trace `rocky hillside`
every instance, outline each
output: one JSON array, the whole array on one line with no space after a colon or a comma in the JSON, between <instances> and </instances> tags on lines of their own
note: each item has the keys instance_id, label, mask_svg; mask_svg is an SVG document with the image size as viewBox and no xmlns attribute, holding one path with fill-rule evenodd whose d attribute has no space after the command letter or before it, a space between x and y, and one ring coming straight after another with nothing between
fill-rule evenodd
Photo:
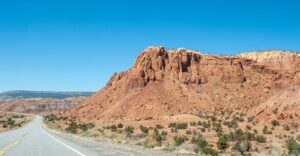
<instances>
[{"instance_id":1,"label":"rocky hillside","mask_svg":"<svg viewBox=\"0 0 300 156\"><path fill-rule=\"evenodd\" d=\"M209 113L233 110L246 113L257 107L279 92L284 90L289 87L300 85L300 54L283 51L271 51L244 53L236 56L223 56L202 54L195 51L190 51L183 49L166 50L162 47L149 47L140 53L135 62L132 68L121 73L115 73L105 87L82 104L67 112L66 115L70 115L81 121L92 120L97 121L120 120L137 120L158 119L161 117L182 114L198 113L202 112Z\"/></svg>"}]
</instances>

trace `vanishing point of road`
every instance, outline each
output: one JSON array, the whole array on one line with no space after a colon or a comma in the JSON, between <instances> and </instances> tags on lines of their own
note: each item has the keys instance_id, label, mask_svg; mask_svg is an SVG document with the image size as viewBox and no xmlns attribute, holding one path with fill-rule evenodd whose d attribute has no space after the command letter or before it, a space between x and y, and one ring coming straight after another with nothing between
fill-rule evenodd
<instances>
[{"instance_id":1,"label":"vanishing point of road","mask_svg":"<svg viewBox=\"0 0 300 156\"><path fill-rule=\"evenodd\" d=\"M136 150L128 146L110 145L106 143L102 143L87 141L83 139L66 136L59 134L54 133L48 130L42 126L42 117L36 116L32 122L21 128L14 130L2 133L0 133L0 156L102 156L111 155L109 156L120 155L130 155L164 155L163 153L156 151L145 151L144 149Z\"/></svg>"}]
</instances>

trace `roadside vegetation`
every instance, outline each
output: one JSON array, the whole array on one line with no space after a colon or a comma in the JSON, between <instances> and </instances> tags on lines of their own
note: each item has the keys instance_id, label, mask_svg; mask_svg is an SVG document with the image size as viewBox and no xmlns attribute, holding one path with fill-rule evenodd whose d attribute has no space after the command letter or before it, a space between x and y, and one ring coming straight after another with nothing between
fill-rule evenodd
<instances>
[{"instance_id":1,"label":"roadside vegetation","mask_svg":"<svg viewBox=\"0 0 300 156\"><path fill-rule=\"evenodd\" d=\"M242 113L227 112L227 113L222 112L218 114L197 114L198 120L186 122L170 122L162 125L160 124L153 125L145 124L127 124L126 122L122 122L111 124L107 123L100 125L96 125L93 123L80 123L73 118L58 117L54 115L49 115L45 117L46 123L54 125L61 130L69 133L78 134L85 136L91 136L97 138L104 138L109 139L118 143L124 143L140 145L150 148L159 148L164 150L181 152L184 151L190 154L197 154L214 155L223 154L246 155L256 154L259 155L269 154L292 155L299 155L300 148L299 141L300 143L299 127L296 123L290 124L280 123L280 120L273 120L268 123L261 125L258 122L253 116L247 116ZM281 148L279 150L277 144L281 144Z\"/></svg>"},{"instance_id":2,"label":"roadside vegetation","mask_svg":"<svg viewBox=\"0 0 300 156\"><path fill-rule=\"evenodd\" d=\"M0 132L3 131L19 128L21 127L31 120L31 117L26 116L22 115L16 115L9 113L2 113L0 116Z\"/></svg>"}]
</instances>

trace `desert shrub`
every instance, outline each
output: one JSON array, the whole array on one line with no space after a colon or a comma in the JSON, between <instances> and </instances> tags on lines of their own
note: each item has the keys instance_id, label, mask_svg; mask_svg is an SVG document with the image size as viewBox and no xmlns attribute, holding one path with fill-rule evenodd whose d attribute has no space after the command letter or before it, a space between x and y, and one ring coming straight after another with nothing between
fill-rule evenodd
<instances>
[{"instance_id":1,"label":"desert shrub","mask_svg":"<svg viewBox=\"0 0 300 156\"><path fill-rule=\"evenodd\" d=\"M291 128L287 125L285 125L284 128L284 130L289 131L290 129Z\"/></svg>"},{"instance_id":2,"label":"desert shrub","mask_svg":"<svg viewBox=\"0 0 300 156\"><path fill-rule=\"evenodd\" d=\"M71 122L71 124L70 122L68 126L65 130L69 133L76 134L77 132L78 127L77 123L74 122Z\"/></svg>"},{"instance_id":3,"label":"desert shrub","mask_svg":"<svg viewBox=\"0 0 300 156\"><path fill-rule=\"evenodd\" d=\"M22 115L13 115L12 118L24 118L26 116Z\"/></svg>"},{"instance_id":4,"label":"desert shrub","mask_svg":"<svg viewBox=\"0 0 300 156\"><path fill-rule=\"evenodd\" d=\"M177 123L179 124L174 123L170 123L168 127L170 128L181 129L185 129L189 126L188 125L187 123Z\"/></svg>"},{"instance_id":5,"label":"desert shrub","mask_svg":"<svg viewBox=\"0 0 300 156\"><path fill-rule=\"evenodd\" d=\"M202 126L202 122L200 121L196 124L200 126L201 124Z\"/></svg>"},{"instance_id":6,"label":"desert shrub","mask_svg":"<svg viewBox=\"0 0 300 156\"><path fill-rule=\"evenodd\" d=\"M223 132L223 131L222 127L220 123L215 123L214 125L214 129L218 135L222 134Z\"/></svg>"},{"instance_id":7,"label":"desert shrub","mask_svg":"<svg viewBox=\"0 0 300 156\"><path fill-rule=\"evenodd\" d=\"M176 123L171 123L167 126L170 128L175 128L176 127Z\"/></svg>"},{"instance_id":8,"label":"desert shrub","mask_svg":"<svg viewBox=\"0 0 300 156\"><path fill-rule=\"evenodd\" d=\"M140 126L140 130L144 133L148 133L149 129L148 128L141 125Z\"/></svg>"},{"instance_id":9,"label":"desert shrub","mask_svg":"<svg viewBox=\"0 0 300 156\"><path fill-rule=\"evenodd\" d=\"M14 120L11 118L7 118L7 120L3 122L5 123L2 125L6 125L6 127L8 127L12 128L16 126L16 124L15 120Z\"/></svg>"},{"instance_id":10,"label":"desert shrub","mask_svg":"<svg viewBox=\"0 0 300 156\"><path fill-rule=\"evenodd\" d=\"M237 122L234 120L230 121L227 121L223 122L223 125L227 126L229 128L237 128L238 126Z\"/></svg>"},{"instance_id":11,"label":"desert shrub","mask_svg":"<svg viewBox=\"0 0 300 156\"><path fill-rule=\"evenodd\" d=\"M280 124L277 120L272 120L271 123L274 127L277 126L281 125Z\"/></svg>"},{"instance_id":12,"label":"desert shrub","mask_svg":"<svg viewBox=\"0 0 300 156\"><path fill-rule=\"evenodd\" d=\"M251 130L251 128L248 124L246 127L247 130Z\"/></svg>"},{"instance_id":13,"label":"desert shrub","mask_svg":"<svg viewBox=\"0 0 300 156\"><path fill-rule=\"evenodd\" d=\"M223 137L224 137L229 141L239 141L237 142L246 141L254 141L255 139L255 134L247 131L245 132L244 132L240 129L237 130L233 132L228 133L230 134L224 134Z\"/></svg>"},{"instance_id":14,"label":"desert shrub","mask_svg":"<svg viewBox=\"0 0 300 156\"><path fill-rule=\"evenodd\" d=\"M294 156L300 155L300 144L296 143L298 142L292 138L287 141L288 153L291 155L296 155Z\"/></svg>"},{"instance_id":15,"label":"desert shrub","mask_svg":"<svg viewBox=\"0 0 300 156\"><path fill-rule=\"evenodd\" d=\"M300 135L297 135L296 140L300 141Z\"/></svg>"},{"instance_id":16,"label":"desert shrub","mask_svg":"<svg viewBox=\"0 0 300 156\"><path fill-rule=\"evenodd\" d=\"M164 126L157 124L156 127L158 129L163 129L164 127Z\"/></svg>"},{"instance_id":17,"label":"desert shrub","mask_svg":"<svg viewBox=\"0 0 300 156\"><path fill-rule=\"evenodd\" d=\"M21 127L23 122L19 123L16 125L19 127Z\"/></svg>"},{"instance_id":18,"label":"desert shrub","mask_svg":"<svg viewBox=\"0 0 300 156\"><path fill-rule=\"evenodd\" d=\"M254 141L255 139L255 134L250 132L245 132L243 135L244 140L249 141Z\"/></svg>"},{"instance_id":19,"label":"desert shrub","mask_svg":"<svg viewBox=\"0 0 300 156\"><path fill-rule=\"evenodd\" d=\"M178 125L177 123L176 129L185 129L189 126L188 125L187 123L179 123Z\"/></svg>"},{"instance_id":20,"label":"desert shrub","mask_svg":"<svg viewBox=\"0 0 300 156\"><path fill-rule=\"evenodd\" d=\"M102 129L97 129L97 131L101 132L99 133L104 133L104 130Z\"/></svg>"},{"instance_id":21,"label":"desert shrub","mask_svg":"<svg viewBox=\"0 0 300 156\"><path fill-rule=\"evenodd\" d=\"M79 124L78 128L82 130L84 132L88 130L87 126L84 124L85 125Z\"/></svg>"},{"instance_id":22,"label":"desert shrub","mask_svg":"<svg viewBox=\"0 0 300 156\"><path fill-rule=\"evenodd\" d=\"M176 146L180 146L181 144L187 140L187 137L183 136L175 136L173 139L174 142Z\"/></svg>"},{"instance_id":23,"label":"desert shrub","mask_svg":"<svg viewBox=\"0 0 300 156\"><path fill-rule=\"evenodd\" d=\"M0 123L1 123L3 128L8 128L6 127L12 128L16 126L22 126L18 124L16 124L15 120L11 119L13 118L8 118L5 120L1 120Z\"/></svg>"},{"instance_id":24,"label":"desert shrub","mask_svg":"<svg viewBox=\"0 0 300 156\"><path fill-rule=\"evenodd\" d=\"M80 129L84 132L87 131L87 130L92 128L96 126L92 123L84 124L86 123L83 124L79 124L78 127Z\"/></svg>"},{"instance_id":25,"label":"desert shrub","mask_svg":"<svg viewBox=\"0 0 300 156\"><path fill-rule=\"evenodd\" d=\"M210 122L202 122L202 127L205 128L210 128L211 126Z\"/></svg>"},{"instance_id":26,"label":"desert shrub","mask_svg":"<svg viewBox=\"0 0 300 156\"><path fill-rule=\"evenodd\" d=\"M192 131L190 130L186 130L186 134L189 135L193 134L192 133Z\"/></svg>"},{"instance_id":27,"label":"desert shrub","mask_svg":"<svg viewBox=\"0 0 300 156\"><path fill-rule=\"evenodd\" d=\"M272 132L268 130L268 127L266 126L264 126L263 131L264 134L272 134Z\"/></svg>"},{"instance_id":28,"label":"desert shrub","mask_svg":"<svg viewBox=\"0 0 300 156\"><path fill-rule=\"evenodd\" d=\"M242 156L243 154L244 156L245 152L249 152L251 149L251 143L249 141L246 141L242 142L238 142L234 145L233 150L237 151L241 153Z\"/></svg>"},{"instance_id":29,"label":"desert shrub","mask_svg":"<svg viewBox=\"0 0 300 156\"><path fill-rule=\"evenodd\" d=\"M191 143L196 144L194 145L198 145L196 146L201 149L207 146L208 144L206 140L199 138L197 138L193 137L191 141Z\"/></svg>"},{"instance_id":30,"label":"desert shrub","mask_svg":"<svg viewBox=\"0 0 300 156\"><path fill-rule=\"evenodd\" d=\"M177 129L173 128L171 128L171 132L173 133L177 133Z\"/></svg>"},{"instance_id":31,"label":"desert shrub","mask_svg":"<svg viewBox=\"0 0 300 156\"><path fill-rule=\"evenodd\" d=\"M125 132L128 134L134 133L134 127L130 126L128 126L125 128Z\"/></svg>"},{"instance_id":32,"label":"desert shrub","mask_svg":"<svg viewBox=\"0 0 300 156\"><path fill-rule=\"evenodd\" d=\"M159 130L156 128L154 128L153 132L154 130L154 134L159 134Z\"/></svg>"},{"instance_id":33,"label":"desert shrub","mask_svg":"<svg viewBox=\"0 0 300 156\"><path fill-rule=\"evenodd\" d=\"M253 131L256 135L258 132L255 128Z\"/></svg>"},{"instance_id":34,"label":"desert shrub","mask_svg":"<svg viewBox=\"0 0 300 156\"><path fill-rule=\"evenodd\" d=\"M161 134L161 135L166 136L168 133L166 131L162 131Z\"/></svg>"},{"instance_id":35,"label":"desert shrub","mask_svg":"<svg viewBox=\"0 0 300 156\"><path fill-rule=\"evenodd\" d=\"M223 150L225 150L229 147L227 138L223 136L222 136L220 137L219 138L217 144L218 149Z\"/></svg>"},{"instance_id":36,"label":"desert shrub","mask_svg":"<svg viewBox=\"0 0 300 156\"><path fill-rule=\"evenodd\" d=\"M224 116L225 115L225 111L221 111L221 116Z\"/></svg>"},{"instance_id":37,"label":"desert shrub","mask_svg":"<svg viewBox=\"0 0 300 156\"><path fill-rule=\"evenodd\" d=\"M163 139L161 135L157 134L155 135L154 136L155 140L159 143L161 143L161 142Z\"/></svg>"},{"instance_id":38,"label":"desert shrub","mask_svg":"<svg viewBox=\"0 0 300 156\"><path fill-rule=\"evenodd\" d=\"M210 120L214 122L217 121L217 118L214 116L209 117L212 119Z\"/></svg>"},{"instance_id":39,"label":"desert shrub","mask_svg":"<svg viewBox=\"0 0 300 156\"><path fill-rule=\"evenodd\" d=\"M256 135L255 140L259 143L266 143L266 138L264 136L260 135Z\"/></svg>"},{"instance_id":40,"label":"desert shrub","mask_svg":"<svg viewBox=\"0 0 300 156\"><path fill-rule=\"evenodd\" d=\"M117 126L115 125L111 125L113 126L110 126L111 131L113 132L117 132Z\"/></svg>"},{"instance_id":41,"label":"desert shrub","mask_svg":"<svg viewBox=\"0 0 300 156\"><path fill-rule=\"evenodd\" d=\"M53 121L57 120L57 117L53 114L49 114L51 115L48 115L44 117L46 121L51 122L55 122Z\"/></svg>"},{"instance_id":42,"label":"desert shrub","mask_svg":"<svg viewBox=\"0 0 300 156\"><path fill-rule=\"evenodd\" d=\"M120 122L117 126L117 128L123 128L123 124L121 123Z\"/></svg>"},{"instance_id":43,"label":"desert shrub","mask_svg":"<svg viewBox=\"0 0 300 156\"><path fill-rule=\"evenodd\" d=\"M202 153L206 155L217 156L218 155L218 151L215 150L209 147L204 147L201 151Z\"/></svg>"},{"instance_id":44,"label":"desert shrub","mask_svg":"<svg viewBox=\"0 0 300 156\"><path fill-rule=\"evenodd\" d=\"M198 124L195 122L190 122L191 127L192 126L196 126Z\"/></svg>"}]
</instances>

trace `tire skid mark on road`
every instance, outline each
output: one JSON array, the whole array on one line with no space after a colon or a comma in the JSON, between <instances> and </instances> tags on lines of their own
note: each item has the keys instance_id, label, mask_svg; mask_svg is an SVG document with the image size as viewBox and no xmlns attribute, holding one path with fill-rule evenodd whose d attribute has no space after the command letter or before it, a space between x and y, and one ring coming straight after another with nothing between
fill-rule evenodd
<instances>
[{"instance_id":1,"label":"tire skid mark on road","mask_svg":"<svg viewBox=\"0 0 300 156\"><path fill-rule=\"evenodd\" d=\"M6 150L7 151L22 141L29 133L28 131L27 133L26 133L23 135L18 139L17 139L6 145L2 148L0 150L0 156L5 154Z\"/></svg>"},{"instance_id":2,"label":"tire skid mark on road","mask_svg":"<svg viewBox=\"0 0 300 156\"><path fill-rule=\"evenodd\" d=\"M59 143L63 145L74 152L81 156L86 156L86 155L82 153L70 146L64 143L53 136L45 131L42 127L41 125L40 127L43 133L47 135L54 140Z\"/></svg>"}]
</instances>

